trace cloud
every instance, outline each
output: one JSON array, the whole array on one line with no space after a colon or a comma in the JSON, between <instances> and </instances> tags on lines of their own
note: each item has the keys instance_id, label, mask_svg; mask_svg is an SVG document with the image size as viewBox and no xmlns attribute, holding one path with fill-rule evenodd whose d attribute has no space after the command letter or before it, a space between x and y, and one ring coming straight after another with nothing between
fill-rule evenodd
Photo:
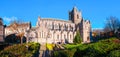
<instances>
[{"instance_id":1,"label":"cloud","mask_svg":"<svg viewBox=\"0 0 120 57\"><path fill-rule=\"evenodd\" d=\"M92 32L94 30L103 30L103 28L92 28Z\"/></svg>"},{"instance_id":2,"label":"cloud","mask_svg":"<svg viewBox=\"0 0 120 57\"><path fill-rule=\"evenodd\" d=\"M18 20L18 18L13 16L11 17L3 17L3 19L4 21L9 23L10 22L16 20Z\"/></svg>"}]
</instances>

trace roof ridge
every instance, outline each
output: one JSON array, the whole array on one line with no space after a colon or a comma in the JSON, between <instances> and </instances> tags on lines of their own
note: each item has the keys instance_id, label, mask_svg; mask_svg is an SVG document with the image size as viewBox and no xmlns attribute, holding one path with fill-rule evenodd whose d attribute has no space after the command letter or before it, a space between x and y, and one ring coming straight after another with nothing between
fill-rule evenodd
<instances>
[{"instance_id":1,"label":"roof ridge","mask_svg":"<svg viewBox=\"0 0 120 57\"><path fill-rule=\"evenodd\" d=\"M65 20L57 18L41 18L41 20L49 20L60 21L68 22L73 23L69 20Z\"/></svg>"}]
</instances>

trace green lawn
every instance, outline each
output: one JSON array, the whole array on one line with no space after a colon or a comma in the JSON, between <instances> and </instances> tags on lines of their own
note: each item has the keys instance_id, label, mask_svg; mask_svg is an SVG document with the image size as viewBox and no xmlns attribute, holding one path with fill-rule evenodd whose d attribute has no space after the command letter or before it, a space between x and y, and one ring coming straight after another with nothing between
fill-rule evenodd
<instances>
[{"instance_id":1,"label":"green lawn","mask_svg":"<svg viewBox=\"0 0 120 57\"><path fill-rule=\"evenodd\" d=\"M106 39L98 41L98 42L87 44L67 44L63 46L67 49L64 50L56 51L54 53L54 57L63 57L61 56L68 57L120 57L120 51L119 53L120 49L120 40L114 37L112 38Z\"/></svg>"},{"instance_id":2,"label":"green lawn","mask_svg":"<svg viewBox=\"0 0 120 57\"><path fill-rule=\"evenodd\" d=\"M78 47L83 44L65 44L67 45L63 45L66 49L70 49Z\"/></svg>"}]
</instances>

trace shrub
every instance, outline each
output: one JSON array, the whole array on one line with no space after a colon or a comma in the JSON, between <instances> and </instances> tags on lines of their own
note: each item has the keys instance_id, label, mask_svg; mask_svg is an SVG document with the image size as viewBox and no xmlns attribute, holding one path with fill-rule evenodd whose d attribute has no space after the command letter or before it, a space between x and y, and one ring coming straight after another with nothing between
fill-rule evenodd
<instances>
[{"instance_id":1,"label":"shrub","mask_svg":"<svg viewBox=\"0 0 120 57\"><path fill-rule=\"evenodd\" d=\"M41 46L37 43L27 43L29 44L16 44L12 46L10 46L1 51L0 54L1 57L31 57L35 55L33 54L36 54L39 50L39 46ZM28 47L25 46L27 45Z\"/></svg>"},{"instance_id":2,"label":"shrub","mask_svg":"<svg viewBox=\"0 0 120 57\"><path fill-rule=\"evenodd\" d=\"M73 56L76 51L76 49L72 49L70 50L66 50L54 51L54 55L52 56L57 57L73 57Z\"/></svg>"},{"instance_id":3,"label":"shrub","mask_svg":"<svg viewBox=\"0 0 120 57\"><path fill-rule=\"evenodd\" d=\"M114 50L113 52L112 50L108 56L109 57L120 57L120 50Z\"/></svg>"},{"instance_id":4,"label":"shrub","mask_svg":"<svg viewBox=\"0 0 120 57\"><path fill-rule=\"evenodd\" d=\"M78 30L76 34L76 35L73 41L75 43L81 43L82 41L82 37L81 39L80 34Z\"/></svg>"},{"instance_id":5,"label":"shrub","mask_svg":"<svg viewBox=\"0 0 120 57\"><path fill-rule=\"evenodd\" d=\"M111 38L109 39L101 40L95 43L86 44L82 44L78 45L79 44L75 45L67 45L69 44L65 45L65 48L67 48L67 50L70 49L77 49L76 52L72 52L74 53L73 57L108 57L106 56L111 57L120 57L119 55L120 53L120 41L119 43L120 40L115 38ZM68 56L70 55L68 54L73 54L71 53L66 54L68 53L66 52L65 52L67 57Z\"/></svg>"},{"instance_id":6,"label":"shrub","mask_svg":"<svg viewBox=\"0 0 120 57\"><path fill-rule=\"evenodd\" d=\"M52 44L46 44L47 46L48 51L49 50L53 50L53 47L56 45Z\"/></svg>"}]
</instances>

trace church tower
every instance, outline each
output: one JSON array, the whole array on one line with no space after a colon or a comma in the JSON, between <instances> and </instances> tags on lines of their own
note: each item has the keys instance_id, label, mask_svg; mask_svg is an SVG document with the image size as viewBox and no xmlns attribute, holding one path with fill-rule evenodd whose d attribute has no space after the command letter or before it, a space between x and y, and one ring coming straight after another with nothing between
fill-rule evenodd
<instances>
[{"instance_id":1,"label":"church tower","mask_svg":"<svg viewBox=\"0 0 120 57\"><path fill-rule=\"evenodd\" d=\"M82 16L81 11L78 11L76 7L73 7L72 11L69 12L69 20L70 20L77 25L81 22L82 18Z\"/></svg>"},{"instance_id":2,"label":"church tower","mask_svg":"<svg viewBox=\"0 0 120 57\"><path fill-rule=\"evenodd\" d=\"M73 22L74 24L75 22L76 27L76 31L79 31L82 38L83 43L89 43L90 41L90 34L91 30L89 29L91 29L91 25L89 20L85 20L83 19L81 11L77 11L79 10L75 7L73 7L72 11L69 12L69 20Z\"/></svg>"}]
</instances>

